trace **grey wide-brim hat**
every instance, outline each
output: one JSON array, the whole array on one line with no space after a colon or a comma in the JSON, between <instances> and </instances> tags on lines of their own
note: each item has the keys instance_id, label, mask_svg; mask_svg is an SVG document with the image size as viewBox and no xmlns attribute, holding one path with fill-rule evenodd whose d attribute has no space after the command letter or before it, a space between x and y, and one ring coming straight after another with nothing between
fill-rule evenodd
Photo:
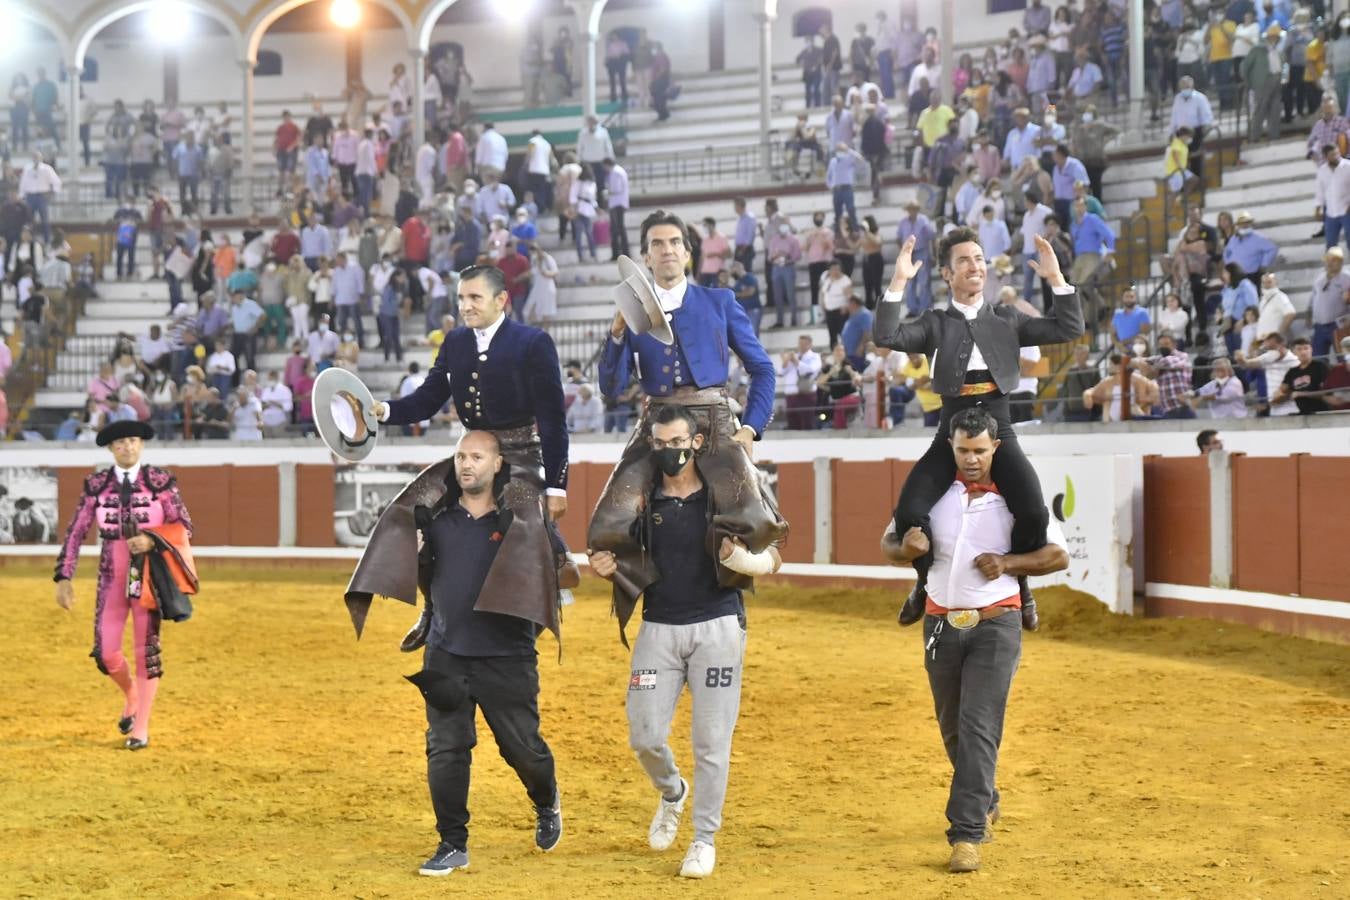
<instances>
[{"instance_id":1,"label":"grey wide-brim hat","mask_svg":"<svg viewBox=\"0 0 1350 900\"><path fill-rule=\"evenodd\" d=\"M312 404L314 423L322 440L335 455L349 462L358 462L366 458L375 448L378 438L378 421L371 411L376 402L370 391L354 373L339 367L331 367L319 374L313 385Z\"/></svg>"},{"instance_id":2,"label":"grey wide-brim hat","mask_svg":"<svg viewBox=\"0 0 1350 900\"><path fill-rule=\"evenodd\" d=\"M669 323L643 267L625 255L620 255L617 260L621 281L613 290L612 294L628 328L637 334L649 333L663 344L670 345L674 343L674 336Z\"/></svg>"}]
</instances>

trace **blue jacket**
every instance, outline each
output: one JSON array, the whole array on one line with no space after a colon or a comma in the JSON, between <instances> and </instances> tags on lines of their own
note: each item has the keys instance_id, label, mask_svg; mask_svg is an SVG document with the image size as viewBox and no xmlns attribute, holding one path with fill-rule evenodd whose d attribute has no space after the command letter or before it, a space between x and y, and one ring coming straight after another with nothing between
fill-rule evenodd
<instances>
[{"instance_id":1,"label":"blue jacket","mask_svg":"<svg viewBox=\"0 0 1350 900\"><path fill-rule=\"evenodd\" d=\"M459 327L448 334L423 384L408 397L389 401L388 425L408 424L431 418L452 397L461 420L468 429L515 427L533 423L539 434L545 471L545 488L566 489L569 441L565 423L564 402L559 361L553 340L546 332L505 317L486 352L479 355L473 328Z\"/></svg>"},{"instance_id":2,"label":"blue jacket","mask_svg":"<svg viewBox=\"0 0 1350 900\"><path fill-rule=\"evenodd\" d=\"M746 312L729 289L702 287L689 282L681 306L673 312L671 322L678 348L668 348L649 334L637 335L627 330L622 340L606 339L599 365L601 391L606 398L616 398L627 386L635 357L643 391L650 397L669 395L676 386L672 367L664 363L669 351L676 350L686 362L694 385L702 389L727 383L731 351L738 356L750 378L747 407L743 415L743 424L750 426L759 437L772 417L775 392L775 368L756 336Z\"/></svg>"}]
</instances>

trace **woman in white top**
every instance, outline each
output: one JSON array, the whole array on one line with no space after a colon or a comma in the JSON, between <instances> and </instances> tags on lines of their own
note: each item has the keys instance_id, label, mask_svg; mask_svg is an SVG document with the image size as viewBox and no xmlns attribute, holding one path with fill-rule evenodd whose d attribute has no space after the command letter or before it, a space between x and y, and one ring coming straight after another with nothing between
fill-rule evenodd
<instances>
[{"instance_id":1,"label":"woman in white top","mask_svg":"<svg viewBox=\"0 0 1350 900\"><path fill-rule=\"evenodd\" d=\"M1188 340L1191 318L1190 314L1181 304L1181 296L1173 291L1166 295L1164 308L1158 312L1157 317L1156 329L1158 334L1169 334L1176 340L1178 348L1184 349Z\"/></svg>"},{"instance_id":2,"label":"woman in white top","mask_svg":"<svg viewBox=\"0 0 1350 900\"><path fill-rule=\"evenodd\" d=\"M320 261L320 268L310 278L308 285L311 296L311 309L315 318L332 314L332 287L329 263L326 258Z\"/></svg>"},{"instance_id":3,"label":"woman in white top","mask_svg":"<svg viewBox=\"0 0 1350 900\"><path fill-rule=\"evenodd\" d=\"M1055 55L1058 84L1062 86L1066 84L1073 67L1073 58L1070 43L1070 34L1073 29L1067 6L1061 6L1056 9L1048 31L1048 49Z\"/></svg>"},{"instance_id":4,"label":"woman in white top","mask_svg":"<svg viewBox=\"0 0 1350 900\"><path fill-rule=\"evenodd\" d=\"M345 253L350 263L356 261L362 236L360 219L353 218L348 223L346 228L341 232L336 252Z\"/></svg>"},{"instance_id":5,"label":"woman in white top","mask_svg":"<svg viewBox=\"0 0 1350 900\"><path fill-rule=\"evenodd\" d=\"M1243 22L1237 25L1233 34L1231 52L1234 69L1236 71L1245 57L1261 39L1261 34L1253 11L1249 10L1244 15Z\"/></svg>"},{"instance_id":6,"label":"woman in white top","mask_svg":"<svg viewBox=\"0 0 1350 900\"><path fill-rule=\"evenodd\" d=\"M1178 66L1178 76L1190 76L1198 83L1204 83L1207 29L1207 24L1202 19L1195 28L1189 31L1182 31L1178 36L1176 48L1176 58Z\"/></svg>"},{"instance_id":7,"label":"woman in white top","mask_svg":"<svg viewBox=\"0 0 1350 900\"><path fill-rule=\"evenodd\" d=\"M827 329L829 346L833 348L847 319L846 303L852 292L852 281L843 272L841 260L837 257L832 259L828 271L822 278L820 284L821 306L824 312Z\"/></svg>"},{"instance_id":8,"label":"woman in white top","mask_svg":"<svg viewBox=\"0 0 1350 900\"><path fill-rule=\"evenodd\" d=\"M593 263L599 261L596 253L592 225L597 209L597 192L593 174L584 168L570 189L569 201L575 212L573 223L573 237L579 263L583 260L582 241L584 236Z\"/></svg>"},{"instance_id":9,"label":"woman in white top","mask_svg":"<svg viewBox=\"0 0 1350 900\"><path fill-rule=\"evenodd\" d=\"M86 401L85 408L76 440L84 442L93 442L97 434L107 422L107 413L97 399L90 397Z\"/></svg>"},{"instance_id":10,"label":"woman in white top","mask_svg":"<svg viewBox=\"0 0 1350 900\"><path fill-rule=\"evenodd\" d=\"M147 392L151 408L151 421L156 430L157 436L163 439L173 437L174 427L178 420L179 400L177 386L168 373L162 370L156 370L147 385Z\"/></svg>"},{"instance_id":11,"label":"woman in white top","mask_svg":"<svg viewBox=\"0 0 1350 900\"><path fill-rule=\"evenodd\" d=\"M524 313L526 319L530 324L547 325L557 313L557 279L559 268L554 258L536 244L532 247L533 267L533 277L527 298Z\"/></svg>"}]
</instances>

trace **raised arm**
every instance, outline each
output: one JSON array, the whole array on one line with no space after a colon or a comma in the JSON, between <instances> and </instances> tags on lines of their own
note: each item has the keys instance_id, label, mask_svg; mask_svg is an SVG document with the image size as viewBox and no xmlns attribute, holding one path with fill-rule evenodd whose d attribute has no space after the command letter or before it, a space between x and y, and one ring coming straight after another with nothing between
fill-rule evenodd
<instances>
[{"instance_id":1,"label":"raised arm","mask_svg":"<svg viewBox=\"0 0 1350 900\"><path fill-rule=\"evenodd\" d=\"M909 353L920 353L929 354L935 349L937 337L935 331L928 326L934 321L930 310L913 322L901 322L903 307L902 300L907 283L921 273L924 264L922 260L915 262L912 258L917 239L912 234L901 246L892 280L876 310L873 327L873 339L876 344Z\"/></svg>"},{"instance_id":2,"label":"raised arm","mask_svg":"<svg viewBox=\"0 0 1350 900\"><path fill-rule=\"evenodd\" d=\"M1019 345L1024 346L1071 342L1082 336L1085 331L1081 300L1075 288L1067 282L1060 269L1058 258L1049 242L1040 234L1034 237L1038 259L1026 263L1052 288L1053 308L1045 317L1033 318L1019 313L1018 326Z\"/></svg>"}]
</instances>

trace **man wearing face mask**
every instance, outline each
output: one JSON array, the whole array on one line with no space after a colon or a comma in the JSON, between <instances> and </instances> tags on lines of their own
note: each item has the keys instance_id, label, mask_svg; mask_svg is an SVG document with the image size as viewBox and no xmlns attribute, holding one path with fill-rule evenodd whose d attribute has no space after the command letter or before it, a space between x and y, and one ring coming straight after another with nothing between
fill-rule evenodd
<instances>
[{"instance_id":1,"label":"man wearing face mask","mask_svg":"<svg viewBox=\"0 0 1350 900\"><path fill-rule=\"evenodd\" d=\"M726 584L720 573L728 569L746 578L775 573L782 564L777 548L771 545L753 554L738 540L719 533L714 523L714 500L700 472L699 457L707 443L692 412L682 405L661 405L651 419L648 455L660 477L653 484L644 513L645 547L658 577L643 588L642 624L633 650L626 702L630 745L661 798L647 835L652 849L663 852L674 843L691 785L681 775L667 739L679 695L687 683L692 697L692 741L695 760L694 836L679 873L682 877L699 878L710 876L715 864L714 836L719 829L728 776L732 738L738 716L745 643L745 611L741 586ZM597 575L614 581L620 574L615 553L592 549L589 562Z\"/></svg>"},{"instance_id":2,"label":"man wearing face mask","mask_svg":"<svg viewBox=\"0 0 1350 900\"><path fill-rule=\"evenodd\" d=\"M912 526L927 527L929 513L953 479L954 464L947 442L951 417L969 407L982 406L998 420L998 437L1003 447L991 473L1016 520L1012 540L1013 551L1021 553L1044 547L1048 515L1035 472L1021 450L1012 426L1007 395L1016 391L1021 377L1020 347L1069 342L1085 333L1078 291L1065 279L1054 250L1044 237L1035 236L1036 260L1029 263L1051 290L1054 306L1042 317L1030 317L1010 305L985 303L986 262L976 231L958 227L940 240L938 258L942 276L951 289L952 304L944 311L928 310L916 320L901 323L899 302L909 281L921 276L922 264L913 260L913 238L902 245L892 281L878 308L872 332L876 345L932 357L932 389L944 398L936 439L905 480L894 515L897 534L906 534ZM932 556L925 555L916 560L917 583L899 616L902 625L911 624L923 616L926 579ZM1033 598L1023 581L1020 598L1024 625L1033 631L1039 625Z\"/></svg>"},{"instance_id":3,"label":"man wearing face mask","mask_svg":"<svg viewBox=\"0 0 1350 900\"><path fill-rule=\"evenodd\" d=\"M558 596L559 574L566 560L555 558L553 544L560 540L553 522L567 512L568 445L560 364L552 338L540 329L520 323L505 314L508 296L504 272L493 266L472 266L460 272L458 294L461 325L446 336L425 381L408 396L376 403L370 413L388 426L411 424L432 418L452 399L459 418L467 429L489 431L496 437L510 479L501 497L514 519L500 557L488 573L483 595L493 597L493 611L528 619L559 634ZM359 631L374 593L415 601L418 573L390 567L389 559L404 559L414 537L407 517L385 515L375 528L345 594ZM404 509L444 483L448 460L428 468L393 501ZM405 653L424 645L431 622L431 609L427 606L401 646Z\"/></svg>"},{"instance_id":4,"label":"man wearing face mask","mask_svg":"<svg viewBox=\"0 0 1350 900\"><path fill-rule=\"evenodd\" d=\"M759 476L751 457L752 448L772 417L776 369L756 337L749 318L730 290L704 288L687 282L684 275L690 249L683 220L660 209L644 219L640 232L644 260L655 277L655 295L669 324L673 342L668 346L651 334L630 332L621 313L616 314L599 363L599 384L606 399L617 398L627 387L632 366L636 363L649 402L598 502L588 530L588 549L611 551L615 555L614 608L622 632L642 592L660 576L635 533L656 476L647 441L653 419L665 406L685 407L694 413L709 443L700 460L700 472L705 482L717 535L740 538L752 552L759 553L786 536L787 527L772 498L760 488ZM750 378L747 401L740 421L731 413L727 388L730 354L735 353ZM724 567L717 572L724 586L743 587L742 576Z\"/></svg>"},{"instance_id":5,"label":"man wearing face mask","mask_svg":"<svg viewBox=\"0 0 1350 900\"><path fill-rule=\"evenodd\" d=\"M1203 144L1206 133L1213 123L1213 112L1209 101L1205 94L1195 89L1192 76L1183 76L1179 81L1179 90L1174 99L1169 124L1169 133L1175 134L1181 127L1190 128L1192 132L1190 145L1189 168L1199 177L1203 177Z\"/></svg>"},{"instance_id":6,"label":"man wearing face mask","mask_svg":"<svg viewBox=\"0 0 1350 900\"><path fill-rule=\"evenodd\" d=\"M1243 60L1240 69L1241 80L1251 92L1251 109L1249 121L1249 142L1255 144L1264 127L1266 140L1278 140L1281 133L1279 106L1286 61L1281 48L1282 29L1278 23L1272 23L1265 29L1263 41L1252 49Z\"/></svg>"},{"instance_id":7,"label":"man wearing face mask","mask_svg":"<svg viewBox=\"0 0 1350 900\"><path fill-rule=\"evenodd\" d=\"M1272 241L1253 229L1254 219L1248 212L1242 210L1236 218L1236 234L1228 240L1222 259L1225 265L1235 263L1240 266L1248 279L1258 286L1266 269L1275 263L1278 255L1278 248Z\"/></svg>"},{"instance_id":8,"label":"man wearing face mask","mask_svg":"<svg viewBox=\"0 0 1350 900\"><path fill-rule=\"evenodd\" d=\"M1074 156L1081 161L1086 171L1092 195L1101 197L1103 188L1103 175L1108 165L1105 146L1119 134L1119 129L1097 118L1096 104L1089 104L1083 107L1078 121L1073 125L1071 136L1071 146ZM1067 221L1071 216L1065 215L1060 218Z\"/></svg>"}]
</instances>

